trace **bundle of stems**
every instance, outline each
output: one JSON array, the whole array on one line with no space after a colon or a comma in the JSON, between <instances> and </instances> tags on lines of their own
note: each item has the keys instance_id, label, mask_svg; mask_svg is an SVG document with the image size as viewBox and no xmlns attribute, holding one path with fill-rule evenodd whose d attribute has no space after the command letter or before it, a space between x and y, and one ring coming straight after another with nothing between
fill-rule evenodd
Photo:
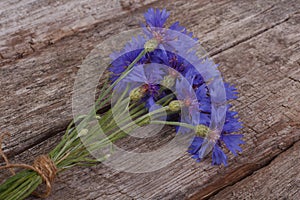
<instances>
[{"instance_id":1,"label":"bundle of stems","mask_svg":"<svg viewBox=\"0 0 300 200\"><path fill-rule=\"evenodd\" d=\"M103 110L112 97L111 92L114 88L131 70L133 66L146 53L145 49L128 67L126 71L112 84L107 88L103 87L99 97L96 102L95 109L85 116L80 116L73 120L68 126L61 140L53 150L47 155L43 155L42 164L40 156L32 166L24 164L10 164L1 150L1 153L7 162L5 166L0 166L0 170L9 169L13 172L13 168L25 168L13 175L0 185L0 200L22 200L32 194L41 197L48 197L51 191L51 186L55 176L63 171L76 166L92 166L107 159L110 154L104 155L97 159L91 156L91 151L107 148L112 143L127 136L127 133L133 130L138 125L142 126L149 123L160 124L180 125L190 128L194 128L190 125L176 122L167 122L158 120L160 116L166 113L171 114L177 113L169 110L168 104L174 97L173 93L168 95L156 102L162 106L160 109L150 112L145 107L144 103L131 102L126 96L129 87L126 88L121 97L109 110L102 114L98 114L99 110ZM38 194L34 191L44 182L46 183L46 192ZM130 112L130 117L125 119L122 117L126 109L124 111L124 104ZM106 135L100 140L98 140L100 133ZM113 113L113 110L118 111ZM90 123L96 121L97 123Z\"/></svg>"}]
</instances>

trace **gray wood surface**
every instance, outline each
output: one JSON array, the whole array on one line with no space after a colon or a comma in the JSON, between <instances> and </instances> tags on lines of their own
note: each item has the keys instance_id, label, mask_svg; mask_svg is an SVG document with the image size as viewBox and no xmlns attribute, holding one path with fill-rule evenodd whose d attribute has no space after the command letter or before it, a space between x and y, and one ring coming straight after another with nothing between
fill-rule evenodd
<instances>
[{"instance_id":1,"label":"gray wood surface","mask_svg":"<svg viewBox=\"0 0 300 200\"><path fill-rule=\"evenodd\" d=\"M300 169L298 165L300 161L300 142L297 142L290 148L276 157L269 165L257 171L252 175L233 185L227 188L211 198L212 200L225 199L264 199L299 199L300 195Z\"/></svg>"},{"instance_id":2,"label":"gray wood surface","mask_svg":"<svg viewBox=\"0 0 300 200\"><path fill-rule=\"evenodd\" d=\"M49 151L58 141L67 125L72 120L71 98L74 80L78 67L87 54L98 44L110 36L138 26L144 11L150 7L165 7L171 11L170 21L179 20L201 40L204 47L217 63L221 64L220 69L225 79L237 85L241 97L233 103L239 112L245 127L242 132L245 136L246 144L242 146L244 150L240 157L229 157L229 167L214 167L210 165L210 159L198 164L186 155L170 165L158 171L142 174L133 174L115 171L101 164L91 168L78 168L65 172L59 176L49 199L201 199L205 198L220 199L250 199L258 197L262 199L299 199L299 170L297 166L299 162L300 116L300 0L265 0L249 1L245 0L233 1L226 0L158 1L113 1L109 4L105 1L57 1L35 0L25 1L9 0L0 3L0 130L12 132L12 138L5 142L5 150L12 161L30 163L35 156ZM167 141L174 131L166 127L166 131L148 143L138 142L138 147L150 149ZM136 143L129 140L125 145L137 147ZM0 171L0 180L8 174ZM263 182L267 177L271 177L267 182Z\"/></svg>"}]
</instances>

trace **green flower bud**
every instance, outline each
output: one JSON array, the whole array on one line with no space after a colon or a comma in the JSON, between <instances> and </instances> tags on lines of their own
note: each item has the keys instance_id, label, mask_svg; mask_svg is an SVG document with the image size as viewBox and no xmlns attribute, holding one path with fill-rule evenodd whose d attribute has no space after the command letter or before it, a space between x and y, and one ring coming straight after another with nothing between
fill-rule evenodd
<instances>
[{"instance_id":1,"label":"green flower bud","mask_svg":"<svg viewBox=\"0 0 300 200\"><path fill-rule=\"evenodd\" d=\"M166 75L162 81L161 80L161 85L162 85L168 88L172 88L175 84L175 80L176 80L173 76L169 75L167 75L167 77Z\"/></svg>"},{"instance_id":2,"label":"green flower bud","mask_svg":"<svg viewBox=\"0 0 300 200\"><path fill-rule=\"evenodd\" d=\"M196 135L200 136L201 137L206 137L209 131L209 127L208 127L204 125L200 125L202 124L195 126L195 131Z\"/></svg>"},{"instance_id":3,"label":"green flower bud","mask_svg":"<svg viewBox=\"0 0 300 200\"><path fill-rule=\"evenodd\" d=\"M155 39L151 39L149 40L144 44L144 48L146 52L151 52L155 50L156 49L158 45L158 41Z\"/></svg>"},{"instance_id":4,"label":"green flower bud","mask_svg":"<svg viewBox=\"0 0 300 200\"><path fill-rule=\"evenodd\" d=\"M87 135L88 131L88 129L83 129L78 133L78 137L84 136Z\"/></svg>"},{"instance_id":5,"label":"green flower bud","mask_svg":"<svg viewBox=\"0 0 300 200\"><path fill-rule=\"evenodd\" d=\"M130 99L130 100L135 101L137 101L141 99L144 95L145 94L141 87L136 87L138 88L135 88L131 91L129 95Z\"/></svg>"},{"instance_id":6,"label":"green flower bud","mask_svg":"<svg viewBox=\"0 0 300 200\"><path fill-rule=\"evenodd\" d=\"M174 100L169 103L169 107L170 111L176 111L174 112L181 110L182 104L182 102L178 100Z\"/></svg>"},{"instance_id":7,"label":"green flower bud","mask_svg":"<svg viewBox=\"0 0 300 200\"><path fill-rule=\"evenodd\" d=\"M111 157L111 154L106 154L104 157L105 161L106 160L110 157Z\"/></svg>"}]
</instances>

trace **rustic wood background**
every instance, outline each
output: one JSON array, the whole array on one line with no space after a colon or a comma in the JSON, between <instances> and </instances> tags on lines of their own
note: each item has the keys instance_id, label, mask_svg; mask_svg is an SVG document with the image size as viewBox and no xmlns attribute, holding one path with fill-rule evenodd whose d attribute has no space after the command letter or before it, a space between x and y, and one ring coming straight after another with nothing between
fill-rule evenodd
<instances>
[{"instance_id":1,"label":"rustic wood background","mask_svg":"<svg viewBox=\"0 0 300 200\"><path fill-rule=\"evenodd\" d=\"M144 11L150 7L165 7L171 11L171 21L179 20L201 40L205 48L216 62L221 64L221 70L225 79L237 85L241 97L234 103L246 128L241 131L245 136L246 144L242 146L244 150L240 157L229 157L229 167L212 167L209 159L201 163L197 163L186 155L170 165L156 172L141 174L133 174L115 171L101 164L91 168L77 168L59 175L49 200L60 199L220 199L300 199L300 54L300 0L192 0L188 1L128 0L115 1L95 0L6 0L2 0L0 7L0 131L10 131L12 137L3 144L5 151L13 162L31 162L35 156L47 152L57 143L71 119L71 92L78 67L87 54L99 43L114 34L139 26ZM168 129L161 137L167 138L172 129ZM1 171L0 181L9 173ZM153 143L159 143L162 139L158 136Z\"/></svg>"}]
</instances>

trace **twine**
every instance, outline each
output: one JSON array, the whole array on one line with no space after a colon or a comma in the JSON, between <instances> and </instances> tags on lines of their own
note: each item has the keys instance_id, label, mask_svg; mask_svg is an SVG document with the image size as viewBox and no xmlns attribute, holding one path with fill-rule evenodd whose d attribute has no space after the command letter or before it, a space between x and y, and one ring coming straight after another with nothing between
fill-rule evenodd
<instances>
[{"instance_id":1,"label":"twine","mask_svg":"<svg viewBox=\"0 0 300 200\"><path fill-rule=\"evenodd\" d=\"M41 198L45 198L49 196L51 192L52 186L52 184L56 176L57 172L57 168L53 161L50 159L48 155L41 155L37 157L34 161L32 165L22 164L11 164L8 159L4 153L2 149L2 143L5 136L6 136L10 137L10 134L6 132L0 135L0 156L2 156L6 164L5 166L0 166L0 170L7 169L9 169L13 176L15 173L14 168L20 168L32 170L39 174L45 183L46 185L46 190L44 194L39 194L35 192L32 194Z\"/></svg>"}]
</instances>

